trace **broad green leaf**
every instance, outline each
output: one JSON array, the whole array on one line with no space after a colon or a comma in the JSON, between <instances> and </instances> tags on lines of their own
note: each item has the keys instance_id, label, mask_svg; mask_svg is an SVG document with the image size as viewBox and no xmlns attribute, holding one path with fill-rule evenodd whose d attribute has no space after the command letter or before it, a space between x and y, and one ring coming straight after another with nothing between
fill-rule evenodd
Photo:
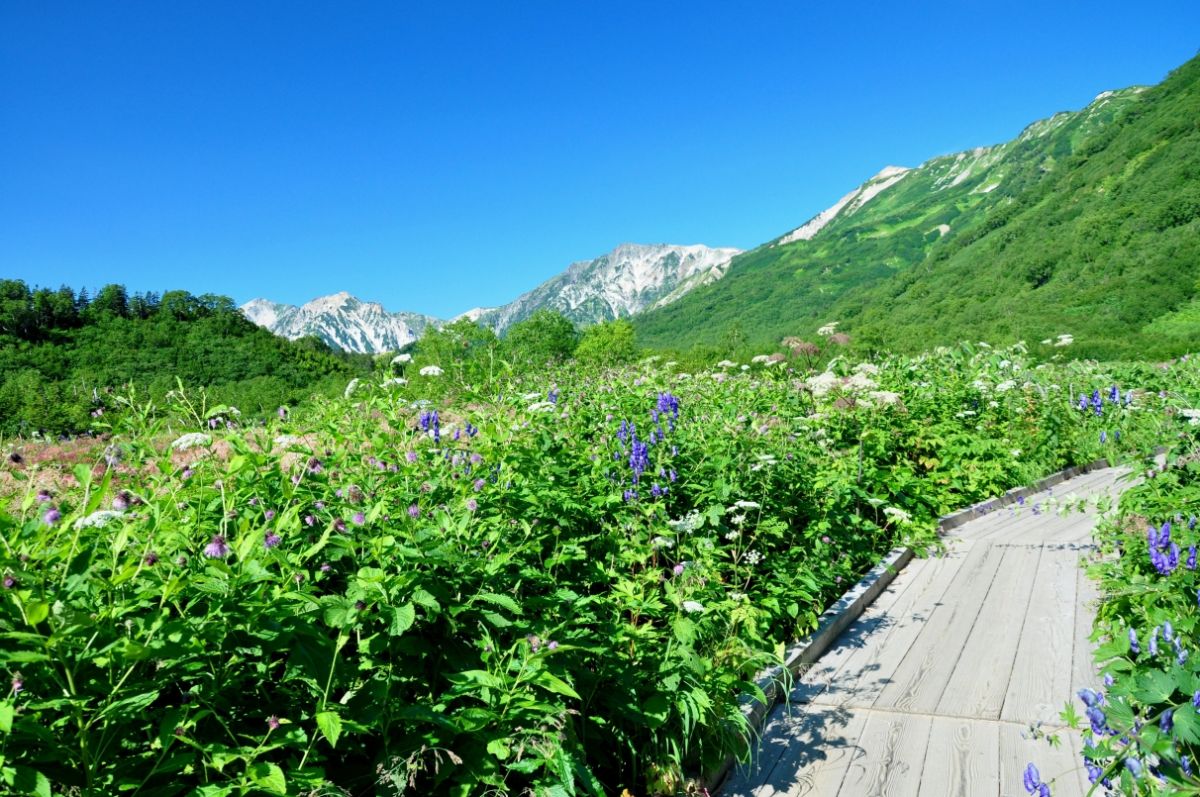
<instances>
[{"instance_id":1,"label":"broad green leaf","mask_svg":"<svg viewBox=\"0 0 1200 797\"><path fill-rule=\"evenodd\" d=\"M335 747L342 731L342 721L340 717L337 713L329 711L321 712L316 715L316 722L320 731L333 748Z\"/></svg>"},{"instance_id":2,"label":"broad green leaf","mask_svg":"<svg viewBox=\"0 0 1200 797\"><path fill-rule=\"evenodd\" d=\"M389 633L393 636L400 636L406 632L413 624L415 620L415 611L414 607L410 602L405 604L392 610L392 618L389 627Z\"/></svg>"},{"instance_id":3,"label":"broad green leaf","mask_svg":"<svg viewBox=\"0 0 1200 797\"><path fill-rule=\"evenodd\" d=\"M35 797L52 797L51 786L47 777L40 772L31 768L23 766L17 766L12 784L15 794L22 795L31 795Z\"/></svg>"},{"instance_id":4,"label":"broad green leaf","mask_svg":"<svg viewBox=\"0 0 1200 797\"><path fill-rule=\"evenodd\" d=\"M274 794L287 794L286 778L281 768L275 764L264 762L255 762L248 769L250 777L255 784Z\"/></svg>"},{"instance_id":5,"label":"broad green leaf","mask_svg":"<svg viewBox=\"0 0 1200 797\"><path fill-rule=\"evenodd\" d=\"M12 731L14 715L14 704L10 701L2 701L0 704L0 732L9 733Z\"/></svg>"},{"instance_id":6,"label":"broad green leaf","mask_svg":"<svg viewBox=\"0 0 1200 797\"><path fill-rule=\"evenodd\" d=\"M487 751L493 755L498 759L503 760L508 758L510 754L510 749L505 739L493 739L487 745Z\"/></svg>"},{"instance_id":7,"label":"broad green leaf","mask_svg":"<svg viewBox=\"0 0 1200 797\"><path fill-rule=\"evenodd\" d=\"M548 671L542 671L532 682L552 692L576 699L581 699L577 693L571 686L561 679Z\"/></svg>"},{"instance_id":8,"label":"broad green leaf","mask_svg":"<svg viewBox=\"0 0 1200 797\"><path fill-rule=\"evenodd\" d=\"M47 619L49 615L50 607L48 603L39 601L27 604L25 608L25 614L29 624L35 626Z\"/></svg>"}]
</instances>

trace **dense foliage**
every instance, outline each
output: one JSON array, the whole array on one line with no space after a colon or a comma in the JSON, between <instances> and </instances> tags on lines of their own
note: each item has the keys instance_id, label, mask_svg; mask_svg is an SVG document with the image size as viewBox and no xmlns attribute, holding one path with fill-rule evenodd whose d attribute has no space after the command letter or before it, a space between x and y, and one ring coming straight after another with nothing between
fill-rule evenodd
<instances>
[{"instance_id":1,"label":"dense foliage","mask_svg":"<svg viewBox=\"0 0 1200 797\"><path fill-rule=\"evenodd\" d=\"M236 405L249 415L260 415L318 394L334 395L354 374L370 372L370 359L335 353L313 338L290 343L248 322L229 298L209 295L196 297L182 291L129 295L121 285L107 285L90 299L85 291L35 289L18 280L0 280L0 434L79 431L87 429L94 415L114 408L114 390L127 394L131 385L140 400L160 401L181 382L190 387L205 386L212 401Z\"/></svg>"},{"instance_id":2,"label":"dense foliage","mask_svg":"<svg viewBox=\"0 0 1200 797\"><path fill-rule=\"evenodd\" d=\"M1097 790L1132 795L1199 794L1200 788L1197 766L1200 741L1200 657L1195 644L1200 627L1200 574L1197 570L1197 551L1200 541L1200 371L1191 364L1175 364L1170 389L1160 394L1167 411L1164 439L1172 442L1163 456L1144 461L1141 482L1123 494L1118 512L1097 530L1098 553L1090 572L1103 591L1094 635L1101 643L1096 654L1105 674L1103 689L1082 688L1077 705L1068 707L1065 717L1074 725L1084 727L1084 763Z\"/></svg>"},{"instance_id":3,"label":"dense foliage","mask_svg":"<svg viewBox=\"0 0 1200 797\"><path fill-rule=\"evenodd\" d=\"M1200 59L1193 59L1153 88L1110 93L1083 110L1033 124L1020 137L1000 147L933 159L856 209L844 211L810 240L765 245L735 258L725 279L697 289L672 304L634 318L641 340L651 346L729 345L741 339L757 345L799 331L807 333L835 319L864 350L916 351L962 339L1051 341L1065 331L1076 336L1077 354L1108 359L1156 359L1185 353L1200 334Z\"/></svg>"},{"instance_id":4,"label":"dense foliage","mask_svg":"<svg viewBox=\"0 0 1200 797\"><path fill-rule=\"evenodd\" d=\"M425 365L403 353L391 365L406 375L351 382L342 397L253 426L178 391L171 411L106 414L107 434L77 467L36 466L33 448L15 450L5 477L12 501L0 517L0 668L9 687L0 701L0 779L18 792L154 795L275 793L670 794L748 741L737 698L789 640L811 629L823 609L897 541L930 541L939 515L1061 467L1153 442L1135 412L1105 442L1078 421L1075 394L1115 376L1090 364L1031 366L1022 349L965 348L859 364L837 357L823 372L806 371L803 350L687 372L654 360L612 371L574 365L470 384L452 362ZM487 351L491 342L451 328L445 352Z\"/></svg>"}]
</instances>

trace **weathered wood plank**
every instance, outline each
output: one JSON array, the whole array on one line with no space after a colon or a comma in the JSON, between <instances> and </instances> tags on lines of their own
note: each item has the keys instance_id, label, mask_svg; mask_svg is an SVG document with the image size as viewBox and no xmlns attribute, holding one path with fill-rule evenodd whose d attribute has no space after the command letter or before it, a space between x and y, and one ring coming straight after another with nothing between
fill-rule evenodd
<instances>
[{"instance_id":1,"label":"weathered wood plank","mask_svg":"<svg viewBox=\"0 0 1200 797\"><path fill-rule=\"evenodd\" d=\"M951 584L962 568L974 568L974 561L983 558L983 548L975 549L973 543L958 542L942 557L928 560L919 581L914 581L889 614L890 624L875 644L853 650L837 678L828 685L827 689L814 695L813 699L826 704L868 707L873 706L886 685L892 680L894 672L923 630Z\"/></svg>"},{"instance_id":2,"label":"weathered wood plank","mask_svg":"<svg viewBox=\"0 0 1200 797\"><path fill-rule=\"evenodd\" d=\"M1043 781L1051 784L1053 797L1082 797L1086 792L1086 779L1081 761L1066 731L1060 732L1060 744L1052 745L1044 739L1038 739L1020 724L1002 723L999 728L1000 797L1027 797L1023 784L1023 774L1028 764L1033 763L1038 769Z\"/></svg>"},{"instance_id":3,"label":"weathered wood plank","mask_svg":"<svg viewBox=\"0 0 1200 797\"><path fill-rule=\"evenodd\" d=\"M920 793L939 796L980 797L999 794L999 744L998 723L980 720L934 717L921 777Z\"/></svg>"},{"instance_id":4,"label":"weathered wood plank","mask_svg":"<svg viewBox=\"0 0 1200 797\"><path fill-rule=\"evenodd\" d=\"M1000 716L1018 652L1018 645L1042 551L1041 547L1006 547L999 570L936 709L939 714L995 719Z\"/></svg>"},{"instance_id":5,"label":"weathered wood plank","mask_svg":"<svg viewBox=\"0 0 1200 797\"><path fill-rule=\"evenodd\" d=\"M1093 658L1094 646L1089 639L1093 626L1099 593L1098 586L1088 577L1081 562L1076 569L1076 588L1077 592L1074 622L1074 638L1072 655L1071 684L1073 693L1084 687L1100 689L1101 679Z\"/></svg>"},{"instance_id":6,"label":"weathered wood plank","mask_svg":"<svg viewBox=\"0 0 1200 797\"><path fill-rule=\"evenodd\" d=\"M1078 555L1076 551L1060 549L1050 546L1042 554L1021 633L1017 657L1000 716L1006 720L1018 722L1058 722L1062 706L1071 696L1072 661L1075 633L1076 589Z\"/></svg>"},{"instance_id":7,"label":"weathered wood plank","mask_svg":"<svg viewBox=\"0 0 1200 797\"><path fill-rule=\"evenodd\" d=\"M1003 556L1003 549L992 545L981 545L979 556L968 558L939 603L932 610L914 642L881 691L874 705L902 710L932 713L942 695L997 572Z\"/></svg>"},{"instance_id":8,"label":"weathered wood plank","mask_svg":"<svg viewBox=\"0 0 1200 797\"><path fill-rule=\"evenodd\" d=\"M787 750L765 779L746 790L723 792L728 797L761 797L811 795L836 795L847 770L854 758L862 754L858 742L867 718L865 712L855 712L835 707L808 705L800 708L783 727L783 733L788 742Z\"/></svg>"},{"instance_id":9,"label":"weathered wood plank","mask_svg":"<svg viewBox=\"0 0 1200 797\"><path fill-rule=\"evenodd\" d=\"M866 795L878 795L890 797L919 797L922 770L926 755L932 720L929 716L867 711L868 717L859 742L863 754L851 762L838 793L844 797L862 797Z\"/></svg>"},{"instance_id":10,"label":"weathered wood plank","mask_svg":"<svg viewBox=\"0 0 1200 797\"><path fill-rule=\"evenodd\" d=\"M811 702L839 677L846 664L857 650L874 649L885 643L879 635L885 633L890 621L890 611L909 590L927 580L926 572L931 559L913 559L893 581L850 627L842 633L826 653L797 679L789 698L792 702L801 703Z\"/></svg>"}]
</instances>

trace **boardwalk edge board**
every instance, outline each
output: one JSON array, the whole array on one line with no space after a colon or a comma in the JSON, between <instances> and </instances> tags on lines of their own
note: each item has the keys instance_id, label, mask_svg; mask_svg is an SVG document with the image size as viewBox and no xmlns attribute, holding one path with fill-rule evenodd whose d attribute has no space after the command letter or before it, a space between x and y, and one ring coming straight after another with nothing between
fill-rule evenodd
<instances>
[{"instance_id":1,"label":"boardwalk edge board","mask_svg":"<svg viewBox=\"0 0 1200 797\"><path fill-rule=\"evenodd\" d=\"M741 709L755 735L760 735L770 712L786 695L792 681L824 654L841 633L863 613L916 554L911 547L901 547L891 551L854 586L821 615L817 628L811 634L797 641L786 650L782 665L775 665L761 673L754 682L766 698L765 702L747 692L738 697ZM1085 473L1113 466L1108 459L1099 459L1086 464L1068 467L1029 485L1010 490L998 497L983 501L940 518L939 533L943 534L968 522ZM737 761L730 755L713 773L703 779L702 787L710 794L716 794Z\"/></svg>"}]
</instances>

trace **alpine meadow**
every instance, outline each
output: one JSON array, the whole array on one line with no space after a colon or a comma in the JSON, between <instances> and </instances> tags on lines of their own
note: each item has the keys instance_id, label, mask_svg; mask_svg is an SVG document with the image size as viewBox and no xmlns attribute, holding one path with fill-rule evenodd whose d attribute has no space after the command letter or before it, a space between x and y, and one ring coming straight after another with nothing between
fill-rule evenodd
<instances>
[{"instance_id":1,"label":"alpine meadow","mask_svg":"<svg viewBox=\"0 0 1200 797\"><path fill-rule=\"evenodd\" d=\"M1105 91L1084 107L1030 123L1015 139L880 171L810 220L760 245L610 242L535 279L490 262L470 277L435 258L413 255L401 282L431 271L466 312L443 312L418 291L364 294L352 268L329 264L319 288L306 265L288 263L272 294L198 270L153 269L155 291L133 272L100 276L102 286L48 285L49 261L0 281L0 793L44 797L423 795L541 797L931 794L1200 795L1200 241L1200 55L1152 85ZM351 170L351 151L369 147L375 116L351 119L313 99L340 154L304 176ZM295 80L306 99L384 67L378 52L321 50L330 82ZM248 148L217 156L200 145L187 156L253 167L281 154ZM486 117L451 91L432 105L467 129ZM529 219L526 248L558 234L514 199L497 217ZM497 174L529 154L498 133L488 166ZM479 233L460 205L430 194L428 205L452 209L463 251ZM416 161L441 157L436 140L405 160L403 191L422 192ZM554 89L551 60L535 67L537 123ZM221 184L212 195L251 218L250 197ZM318 240L336 225L283 203ZM205 189L195 186L179 218L200 219ZM610 146L634 135L596 113ZM985 609L954 603L955 589L978 592ZM415 104L401 121L417 131L429 122ZM497 272L507 279L502 297L480 287ZM571 73L570 94L603 91ZM507 83L495 90L520 109L523 95ZM455 165L438 162L436 180L455 180ZM949 699L974 702L975 713L945 709ZM148 222L139 246L167 235ZM454 35L484 26L464 13ZM1052 519L1075 536L1045 538ZM310 118L288 105L297 129Z\"/></svg>"}]
</instances>

